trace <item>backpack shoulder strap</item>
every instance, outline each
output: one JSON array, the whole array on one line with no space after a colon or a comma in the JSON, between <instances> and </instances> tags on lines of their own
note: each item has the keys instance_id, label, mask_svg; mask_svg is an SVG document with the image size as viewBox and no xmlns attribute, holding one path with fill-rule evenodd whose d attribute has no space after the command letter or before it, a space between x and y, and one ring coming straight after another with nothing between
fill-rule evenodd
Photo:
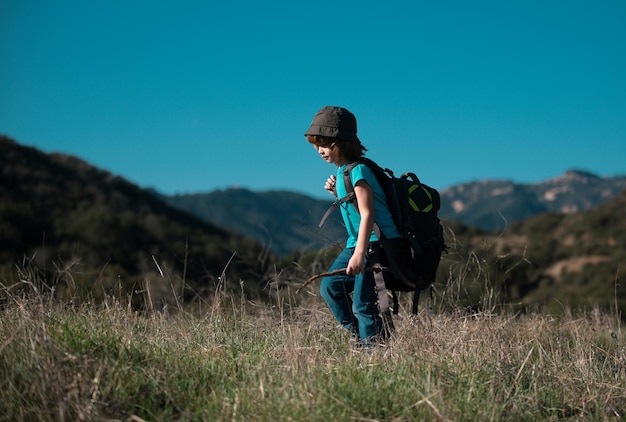
<instances>
[{"instance_id":1,"label":"backpack shoulder strap","mask_svg":"<svg viewBox=\"0 0 626 422\"><path fill-rule=\"evenodd\" d=\"M337 199L326 211L319 224L319 228L322 228L329 216L344 203L352 201L358 213L358 204L356 200L356 196L354 190L354 186L350 177L350 174L356 165L363 164L367 166L374 174L376 178L380 183L380 178L386 174L391 177L393 177L393 172L388 169L383 169L371 159L365 157L361 157L345 166L343 172L344 184L346 191L346 196ZM374 229L380 239L380 231L376 223Z\"/></svg>"},{"instance_id":2,"label":"backpack shoulder strap","mask_svg":"<svg viewBox=\"0 0 626 422\"><path fill-rule=\"evenodd\" d=\"M344 179L344 183L347 193L344 197L336 199L333 203L327 210L323 216L318 226L322 228L329 216L344 203L349 202L353 202L358 212L358 207L356 201L356 196L354 192L354 187L350 178L350 173L355 166L360 163L358 160L347 165L343 171Z\"/></svg>"},{"instance_id":3,"label":"backpack shoulder strap","mask_svg":"<svg viewBox=\"0 0 626 422\"><path fill-rule=\"evenodd\" d=\"M350 197L349 201L350 200L354 202L355 207L358 212L358 206L356 202L356 197L354 193L354 186L350 177L350 174L354 167L359 164L363 164L369 168L376 178L380 182L379 176L385 172L390 170L384 170L377 164L372 160L368 158L364 157L360 157L355 161L347 165L343 172L344 178L344 183L347 193L346 197Z\"/></svg>"},{"instance_id":4,"label":"backpack shoulder strap","mask_svg":"<svg viewBox=\"0 0 626 422\"><path fill-rule=\"evenodd\" d=\"M347 165L343 172L344 185L346 190L346 195L341 199L342 203L345 202L352 202L357 210L358 212L358 205L356 200L356 196L354 190L354 186L351 179L350 174L356 165L361 164L358 160Z\"/></svg>"}]
</instances>

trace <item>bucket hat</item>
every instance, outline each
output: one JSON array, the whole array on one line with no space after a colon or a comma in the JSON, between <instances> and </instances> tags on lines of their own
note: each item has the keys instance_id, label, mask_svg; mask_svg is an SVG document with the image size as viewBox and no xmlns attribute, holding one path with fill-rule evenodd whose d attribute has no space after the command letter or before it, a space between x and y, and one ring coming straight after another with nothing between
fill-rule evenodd
<instances>
[{"instance_id":1,"label":"bucket hat","mask_svg":"<svg viewBox=\"0 0 626 422\"><path fill-rule=\"evenodd\" d=\"M360 143L357 133L357 122L355 116L345 108L333 106L325 106L320 109L314 117L310 126L304 135L315 135L335 138L346 141Z\"/></svg>"}]
</instances>

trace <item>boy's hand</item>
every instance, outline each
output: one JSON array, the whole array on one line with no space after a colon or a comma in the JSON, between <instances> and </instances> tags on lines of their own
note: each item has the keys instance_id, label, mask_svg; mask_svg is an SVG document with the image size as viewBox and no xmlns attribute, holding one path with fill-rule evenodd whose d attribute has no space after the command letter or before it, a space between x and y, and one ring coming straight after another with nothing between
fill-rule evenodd
<instances>
[{"instance_id":1,"label":"boy's hand","mask_svg":"<svg viewBox=\"0 0 626 422\"><path fill-rule=\"evenodd\" d=\"M335 175L331 175L327 180L324 186L325 190L326 190L333 195L336 196L336 191L335 187L336 183L336 177Z\"/></svg>"},{"instance_id":2,"label":"boy's hand","mask_svg":"<svg viewBox=\"0 0 626 422\"><path fill-rule=\"evenodd\" d=\"M359 274L364 272L365 268L365 256L358 254L354 254L350 259L346 268L346 274L350 275L354 275Z\"/></svg>"}]
</instances>

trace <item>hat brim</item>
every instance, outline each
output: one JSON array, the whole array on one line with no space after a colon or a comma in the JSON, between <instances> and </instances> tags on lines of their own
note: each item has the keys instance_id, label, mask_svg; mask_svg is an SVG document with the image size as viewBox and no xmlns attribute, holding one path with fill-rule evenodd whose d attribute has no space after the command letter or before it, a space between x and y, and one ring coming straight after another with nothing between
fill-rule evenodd
<instances>
[{"instance_id":1,"label":"hat brim","mask_svg":"<svg viewBox=\"0 0 626 422\"><path fill-rule=\"evenodd\" d=\"M342 132L336 127L325 126L323 125L312 124L309 128L305 134L305 136L309 135L316 136L321 136L340 139L341 140L350 142L361 143L358 137L355 133L349 132Z\"/></svg>"}]
</instances>

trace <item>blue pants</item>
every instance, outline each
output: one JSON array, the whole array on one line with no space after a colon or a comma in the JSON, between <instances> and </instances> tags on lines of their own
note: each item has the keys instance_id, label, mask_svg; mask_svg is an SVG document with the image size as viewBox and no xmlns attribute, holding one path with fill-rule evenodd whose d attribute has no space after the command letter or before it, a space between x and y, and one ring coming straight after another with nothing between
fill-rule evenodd
<instances>
[{"instance_id":1,"label":"blue pants","mask_svg":"<svg viewBox=\"0 0 626 422\"><path fill-rule=\"evenodd\" d=\"M347 329L362 339L367 339L382 333L382 321L379 315L377 304L377 297L374 279L372 271L356 275L340 274L326 277L321 281L320 291L321 295L337 320ZM329 271L346 267L354 251L354 248L345 248L336 259Z\"/></svg>"}]
</instances>

